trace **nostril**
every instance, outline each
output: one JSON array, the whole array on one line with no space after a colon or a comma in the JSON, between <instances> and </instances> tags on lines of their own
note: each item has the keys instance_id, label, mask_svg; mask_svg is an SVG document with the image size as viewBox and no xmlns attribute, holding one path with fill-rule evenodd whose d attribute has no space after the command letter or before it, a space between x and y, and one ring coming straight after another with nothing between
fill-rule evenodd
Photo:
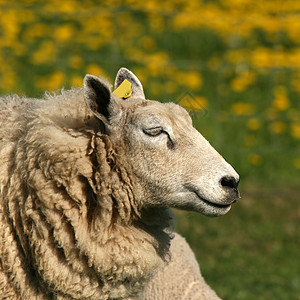
<instances>
[{"instance_id":1,"label":"nostril","mask_svg":"<svg viewBox=\"0 0 300 300\"><path fill-rule=\"evenodd\" d=\"M228 187L236 190L238 186L239 182L239 180L236 180L234 177L230 176L224 176L221 180L220 182L223 187Z\"/></svg>"}]
</instances>

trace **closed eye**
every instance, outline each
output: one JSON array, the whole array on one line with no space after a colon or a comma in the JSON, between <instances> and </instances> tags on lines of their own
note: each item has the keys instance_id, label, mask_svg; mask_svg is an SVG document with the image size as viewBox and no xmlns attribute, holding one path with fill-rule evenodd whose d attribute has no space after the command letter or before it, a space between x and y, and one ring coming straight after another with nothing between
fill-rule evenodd
<instances>
[{"instance_id":1,"label":"closed eye","mask_svg":"<svg viewBox=\"0 0 300 300\"><path fill-rule=\"evenodd\" d=\"M158 136L164 132L164 130L160 127L156 127L154 128L144 129L143 131L146 135L153 136L153 137Z\"/></svg>"}]
</instances>

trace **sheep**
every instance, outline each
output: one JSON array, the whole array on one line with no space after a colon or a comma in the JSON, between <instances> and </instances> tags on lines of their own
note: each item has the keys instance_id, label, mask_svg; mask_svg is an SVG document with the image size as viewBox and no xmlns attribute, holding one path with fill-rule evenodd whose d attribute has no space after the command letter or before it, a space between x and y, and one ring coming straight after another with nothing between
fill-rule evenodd
<instances>
[{"instance_id":1,"label":"sheep","mask_svg":"<svg viewBox=\"0 0 300 300\"><path fill-rule=\"evenodd\" d=\"M151 285L159 280L160 273L168 272L166 265L170 262L169 268L175 270L173 261L185 259L176 253L176 249L186 249L188 256L191 252L183 239L172 233L173 215L170 208L177 208L199 212L208 216L220 216L226 214L239 197L238 189L239 177L235 171L192 125L191 118L183 108L173 103L163 103L145 99L142 85L136 76L124 67L116 74L115 91L128 81L131 89L123 94L112 92L112 87L105 79L90 75L85 76L82 88L76 88L56 94L46 93L44 99L21 98L15 95L1 98L0 131L0 289L1 299L133 299L144 296L151 300ZM197 280L204 282L196 267L194 274ZM191 255L190 261L195 264L195 258Z\"/></svg>"},{"instance_id":2,"label":"sheep","mask_svg":"<svg viewBox=\"0 0 300 300\"><path fill-rule=\"evenodd\" d=\"M199 267L194 255L194 254L183 237L175 233L170 246L171 260L163 269L159 270L145 287L142 293L137 300L216 300L220 300L216 293L208 286L201 275Z\"/></svg>"}]
</instances>

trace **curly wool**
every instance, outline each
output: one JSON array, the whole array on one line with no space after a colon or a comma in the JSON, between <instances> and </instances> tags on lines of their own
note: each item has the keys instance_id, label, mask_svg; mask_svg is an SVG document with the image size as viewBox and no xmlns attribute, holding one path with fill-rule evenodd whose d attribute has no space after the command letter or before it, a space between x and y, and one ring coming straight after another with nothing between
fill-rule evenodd
<instances>
[{"instance_id":1,"label":"curly wool","mask_svg":"<svg viewBox=\"0 0 300 300\"><path fill-rule=\"evenodd\" d=\"M130 169L122 155L121 148L116 152L108 136L101 133L94 117L84 105L81 88L69 91L65 91L60 95L47 95L45 100L23 99L13 96L1 99L0 132L0 292L9 299L120 299L134 295L140 290L167 258L170 236L165 230L171 218L167 210L155 218L146 218L148 214L157 216L157 211L142 212L135 198L135 192L130 174ZM145 224L142 219L154 220ZM156 218L167 220L161 224Z\"/></svg>"}]
</instances>

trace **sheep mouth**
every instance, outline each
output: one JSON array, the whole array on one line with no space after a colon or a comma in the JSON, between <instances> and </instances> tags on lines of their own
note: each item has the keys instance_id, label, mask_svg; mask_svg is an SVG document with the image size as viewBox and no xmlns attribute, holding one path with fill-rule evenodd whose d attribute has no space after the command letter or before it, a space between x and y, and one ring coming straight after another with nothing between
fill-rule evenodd
<instances>
[{"instance_id":1,"label":"sheep mouth","mask_svg":"<svg viewBox=\"0 0 300 300\"><path fill-rule=\"evenodd\" d=\"M231 205L237 201L235 201L231 202L233 203L227 204L223 204L212 202L206 199L201 196L195 191L194 192L199 199L207 205L212 207L222 209L226 209L230 208Z\"/></svg>"},{"instance_id":2,"label":"sheep mouth","mask_svg":"<svg viewBox=\"0 0 300 300\"><path fill-rule=\"evenodd\" d=\"M206 204L212 206L216 208L226 209L230 207L232 205L230 204L219 204L212 202L209 201L203 198L198 196L201 200L202 201Z\"/></svg>"}]
</instances>

